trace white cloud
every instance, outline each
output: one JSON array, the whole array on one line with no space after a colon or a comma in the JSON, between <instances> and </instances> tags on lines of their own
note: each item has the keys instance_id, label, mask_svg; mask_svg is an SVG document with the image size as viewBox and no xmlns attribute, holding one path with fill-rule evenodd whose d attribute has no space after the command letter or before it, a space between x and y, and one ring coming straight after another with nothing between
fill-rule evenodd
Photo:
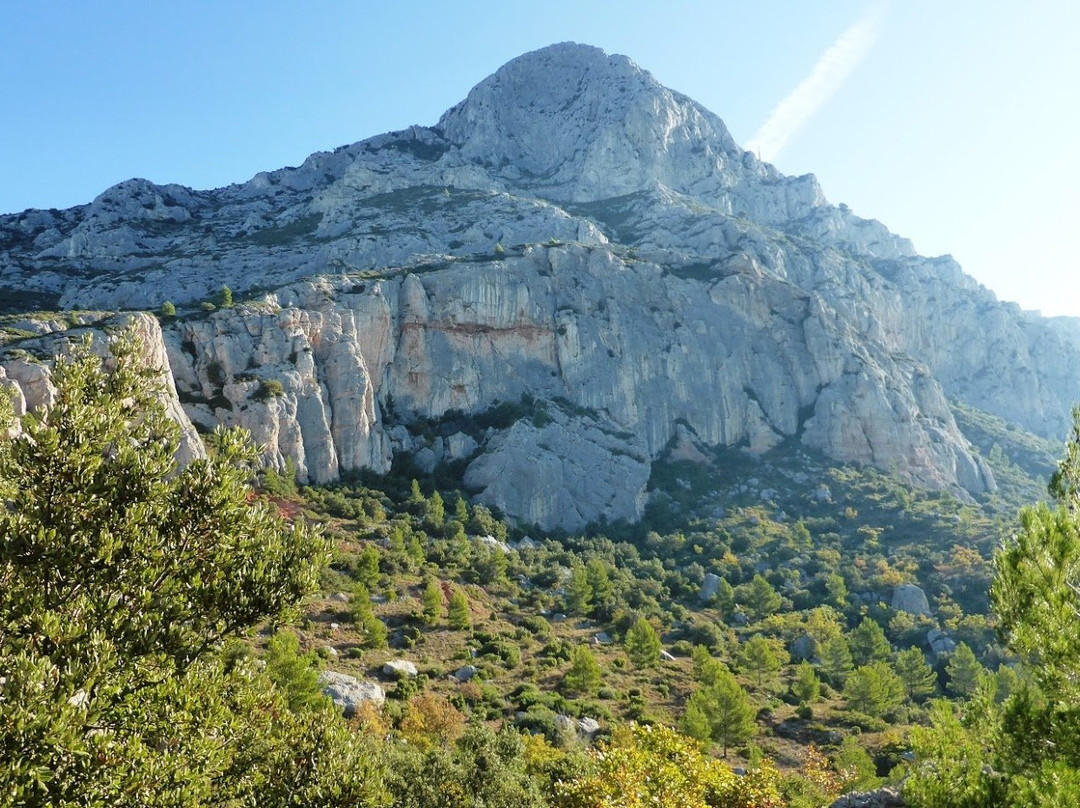
<instances>
[{"instance_id":1,"label":"white cloud","mask_svg":"<svg viewBox=\"0 0 1080 808\"><path fill-rule=\"evenodd\" d=\"M835 93L867 54L873 43L877 33L882 7L880 3L875 3L830 46L816 63L808 76L800 82L792 92L775 106L768 118L746 145L747 149L757 154L765 161L773 161L790 140Z\"/></svg>"}]
</instances>

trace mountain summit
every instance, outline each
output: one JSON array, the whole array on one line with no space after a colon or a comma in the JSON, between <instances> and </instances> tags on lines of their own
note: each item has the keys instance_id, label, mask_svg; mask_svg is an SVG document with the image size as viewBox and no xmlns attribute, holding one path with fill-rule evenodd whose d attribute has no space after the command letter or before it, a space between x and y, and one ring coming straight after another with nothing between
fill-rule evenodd
<instances>
[{"instance_id":1,"label":"mountain summit","mask_svg":"<svg viewBox=\"0 0 1080 808\"><path fill-rule=\"evenodd\" d=\"M951 400L1004 417L1040 435L1064 435L1070 402L1080 399L1080 333L999 302L948 258L924 258L881 224L829 204L813 176L788 178L736 145L719 117L658 83L628 58L565 42L518 57L479 84L432 127L415 127L310 156L301 167L261 173L247 183L205 192L133 179L109 189L87 206L0 217L0 304L17 322L18 348L0 357L0 380L14 381L25 406L49 401L49 381L25 351L51 349L25 333L55 331L92 315L44 315L43 310L158 310L166 300L178 308L160 327L141 319L176 383L178 414L204 430L219 422L247 426L266 448L266 461L321 483L355 469L388 470L394 458L407 457L420 469L458 472L475 498L527 523L574 529L597 519L636 519L648 498L651 464L659 458L704 456L714 447L743 447L758 454L792 442L841 460L896 470L918 484L976 494L994 488L993 474L955 422ZM239 305L214 309L226 284Z\"/></svg>"},{"instance_id":2,"label":"mountain summit","mask_svg":"<svg viewBox=\"0 0 1080 808\"><path fill-rule=\"evenodd\" d=\"M468 159L481 164L511 187L562 202L589 202L662 189L702 199L715 209L771 221L802 215L825 201L813 177L787 178L738 147L720 119L688 98L665 88L626 56L608 55L597 48L563 42L514 59L472 90L466 99L442 116L437 129Z\"/></svg>"}]
</instances>

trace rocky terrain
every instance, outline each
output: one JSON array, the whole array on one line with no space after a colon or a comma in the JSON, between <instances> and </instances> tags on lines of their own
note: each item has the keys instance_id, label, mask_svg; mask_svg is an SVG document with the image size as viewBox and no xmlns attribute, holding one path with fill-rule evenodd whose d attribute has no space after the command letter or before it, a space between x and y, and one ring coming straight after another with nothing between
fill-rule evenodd
<instances>
[{"instance_id":1,"label":"rocky terrain","mask_svg":"<svg viewBox=\"0 0 1080 808\"><path fill-rule=\"evenodd\" d=\"M564 43L523 55L484 80L432 127L415 127L310 156L302 166L260 174L245 184L204 192L132 179L107 190L90 204L63 211L32 210L0 218L0 329L7 342L0 380L14 381L26 400L47 402L47 377L38 365L62 330L87 325L110 312L178 308L160 327L141 316L149 352L168 369L185 418L202 430L221 422L250 428L276 468L293 464L301 479L324 483L359 468L382 472L405 456L423 471L451 465L475 497L526 523L573 530L597 520L637 519L645 505L651 462L667 453L738 445L759 453L791 440L840 460L892 469L921 485L976 494L994 489L993 474L954 421L950 399L999 416L1041 436L1063 437L1071 403L1080 399L1080 322L1044 319L997 300L947 257L925 258L879 223L829 204L813 176L786 177L737 146L718 117L660 84L628 58ZM223 286L229 286L237 304L212 310Z\"/></svg>"}]
</instances>

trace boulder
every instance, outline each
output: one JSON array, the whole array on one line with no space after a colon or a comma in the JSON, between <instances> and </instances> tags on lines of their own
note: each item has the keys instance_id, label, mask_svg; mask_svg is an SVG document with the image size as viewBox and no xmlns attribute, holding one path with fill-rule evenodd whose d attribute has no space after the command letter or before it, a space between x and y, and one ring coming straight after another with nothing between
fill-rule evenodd
<instances>
[{"instance_id":1,"label":"boulder","mask_svg":"<svg viewBox=\"0 0 1080 808\"><path fill-rule=\"evenodd\" d=\"M479 536L471 537L475 542L491 549L496 549L506 553L510 553L512 548L506 543L501 541L490 535Z\"/></svg>"},{"instance_id":2,"label":"boulder","mask_svg":"<svg viewBox=\"0 0 1080 808\"><path fill-rule=\"evenodd\" d=\"M715 597L718 591L721 579L720 576L710 572L705 574L704 580L699 595L699 600L703 603L708 603Z\"/></svg>"},{"instance_id":3,"label":"boulder","mask_svg":"<svg viewBox=\"0 0 1080 808\"><path fill-rule=\"evenodd\" d=\"M387 661L382 667L382 673L386 676L396 678L413 678L418 675L418 671L414 663L410 661L402 659Z\"/></svg>"},{"instance_id":4,"label":"boulder","mask_svg":"<svg viewBox=\"0 0 1080 808\"><path fill-rule=\"evenodd\" d=\"M887 786L882 788L866 792L854 792L842 796L832 803L829 808L903 808L905 802L899 789L891 786Z\"/></svg>"},{"instance_id":5,"label":"boulder","mask_svg":"<svg viewBox=\"0 0 1080 808\"><path fill-rule=\"evenodd\" d=\"M894 610L901 611L916 615L924 615L929 616L931 612L927 597L921 587L911 584L902 584L895 588L892 596L891 605Z\"/></svg>"},{"instance_id":6,"label":"boulder","mask_svg":"<svg viewBox=\"0 0 1080 808\"><path fill-rule=\"evenodd\" d=\"M369 701L381 706L384 702L386 697L382 688L378 683L371 681L361 681L350 675L333 671L324 671L319 674L318 680L324 694L330 697L334 704L341 709L346 717L350 717L355 714L356 710L360 704Z\"/></svg>"},{"instance_id":7,"label":"boulder","mask_svg":"<svg viewBox=\"0 0 1080 808\"><path fill-rule=\"evenodd\" d=\"M591 738L599 731L600 727L599 723L596 719L589 717L582 718L578 720L579 733L586 738Z\"/></svg>"},{"instance_id":8,"label":"boulder","mask_svg":"<svg viewBox=\"0 0 1080 808\"><path fill-rule=\"evenodd\" d=\"M576 719L570 716L559 713L556 717L556 724L560 731L564 735L575 735L583 739L588 739L592 737L599 731L600 727L599 723L594 719L590 717Z\"/></svg>"},{"instance_id":9,"label":"boulder","mask_svg":"<svg viewBox=\"0 0 1080 808\"><path fill-rule=\"evenodd\" d=\"M456 680L462 683L470 681L478 674L478 668L472 665L465 665L452 674Z\"/></svg>"},{"instance_id":10,"label":"boulder","mask_svg":"<svg viewBox=\"0 0 1080 808\"><path fill-rule=\"evenodd\" d=\"M935 628L928 631L927 636L927 642L933 652L937 656L944 656L952 653L955 649L957 644L947 633L939 629Z\"/></svg>"},{"instance_id":11,"label":"boulder","mask_svg":"<svg viewBox=\"0 0 1080 808\"><path fill-rule=\"evenodd\" d=\"M792 659L797 661L808 660L812 659L817 653L817 641L808 633L804 632L801 636L791 643L789 650Z\"/></svg>"}]
</instances>

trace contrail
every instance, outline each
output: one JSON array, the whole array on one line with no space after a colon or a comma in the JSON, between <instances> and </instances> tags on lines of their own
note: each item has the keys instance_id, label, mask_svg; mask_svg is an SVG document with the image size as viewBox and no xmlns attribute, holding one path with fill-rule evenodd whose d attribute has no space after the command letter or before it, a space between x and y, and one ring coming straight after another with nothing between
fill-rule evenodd
<instances>
[{"instance_id":1,"label":"contrail","mask_svg":"<svg viewBox=\"0 0 1080 808\"><path fill-rule=\"evenodd\" d=\"M767 119L746 145L747 149L757 154L761 160L772 161L781 152L788 142L835 93L867 54L876 36L883 4L875 3L868 8L861 18L844 31L831 47L826 50L807 77L786 97L775 106Z\"/></svg>"}]
</instances>

